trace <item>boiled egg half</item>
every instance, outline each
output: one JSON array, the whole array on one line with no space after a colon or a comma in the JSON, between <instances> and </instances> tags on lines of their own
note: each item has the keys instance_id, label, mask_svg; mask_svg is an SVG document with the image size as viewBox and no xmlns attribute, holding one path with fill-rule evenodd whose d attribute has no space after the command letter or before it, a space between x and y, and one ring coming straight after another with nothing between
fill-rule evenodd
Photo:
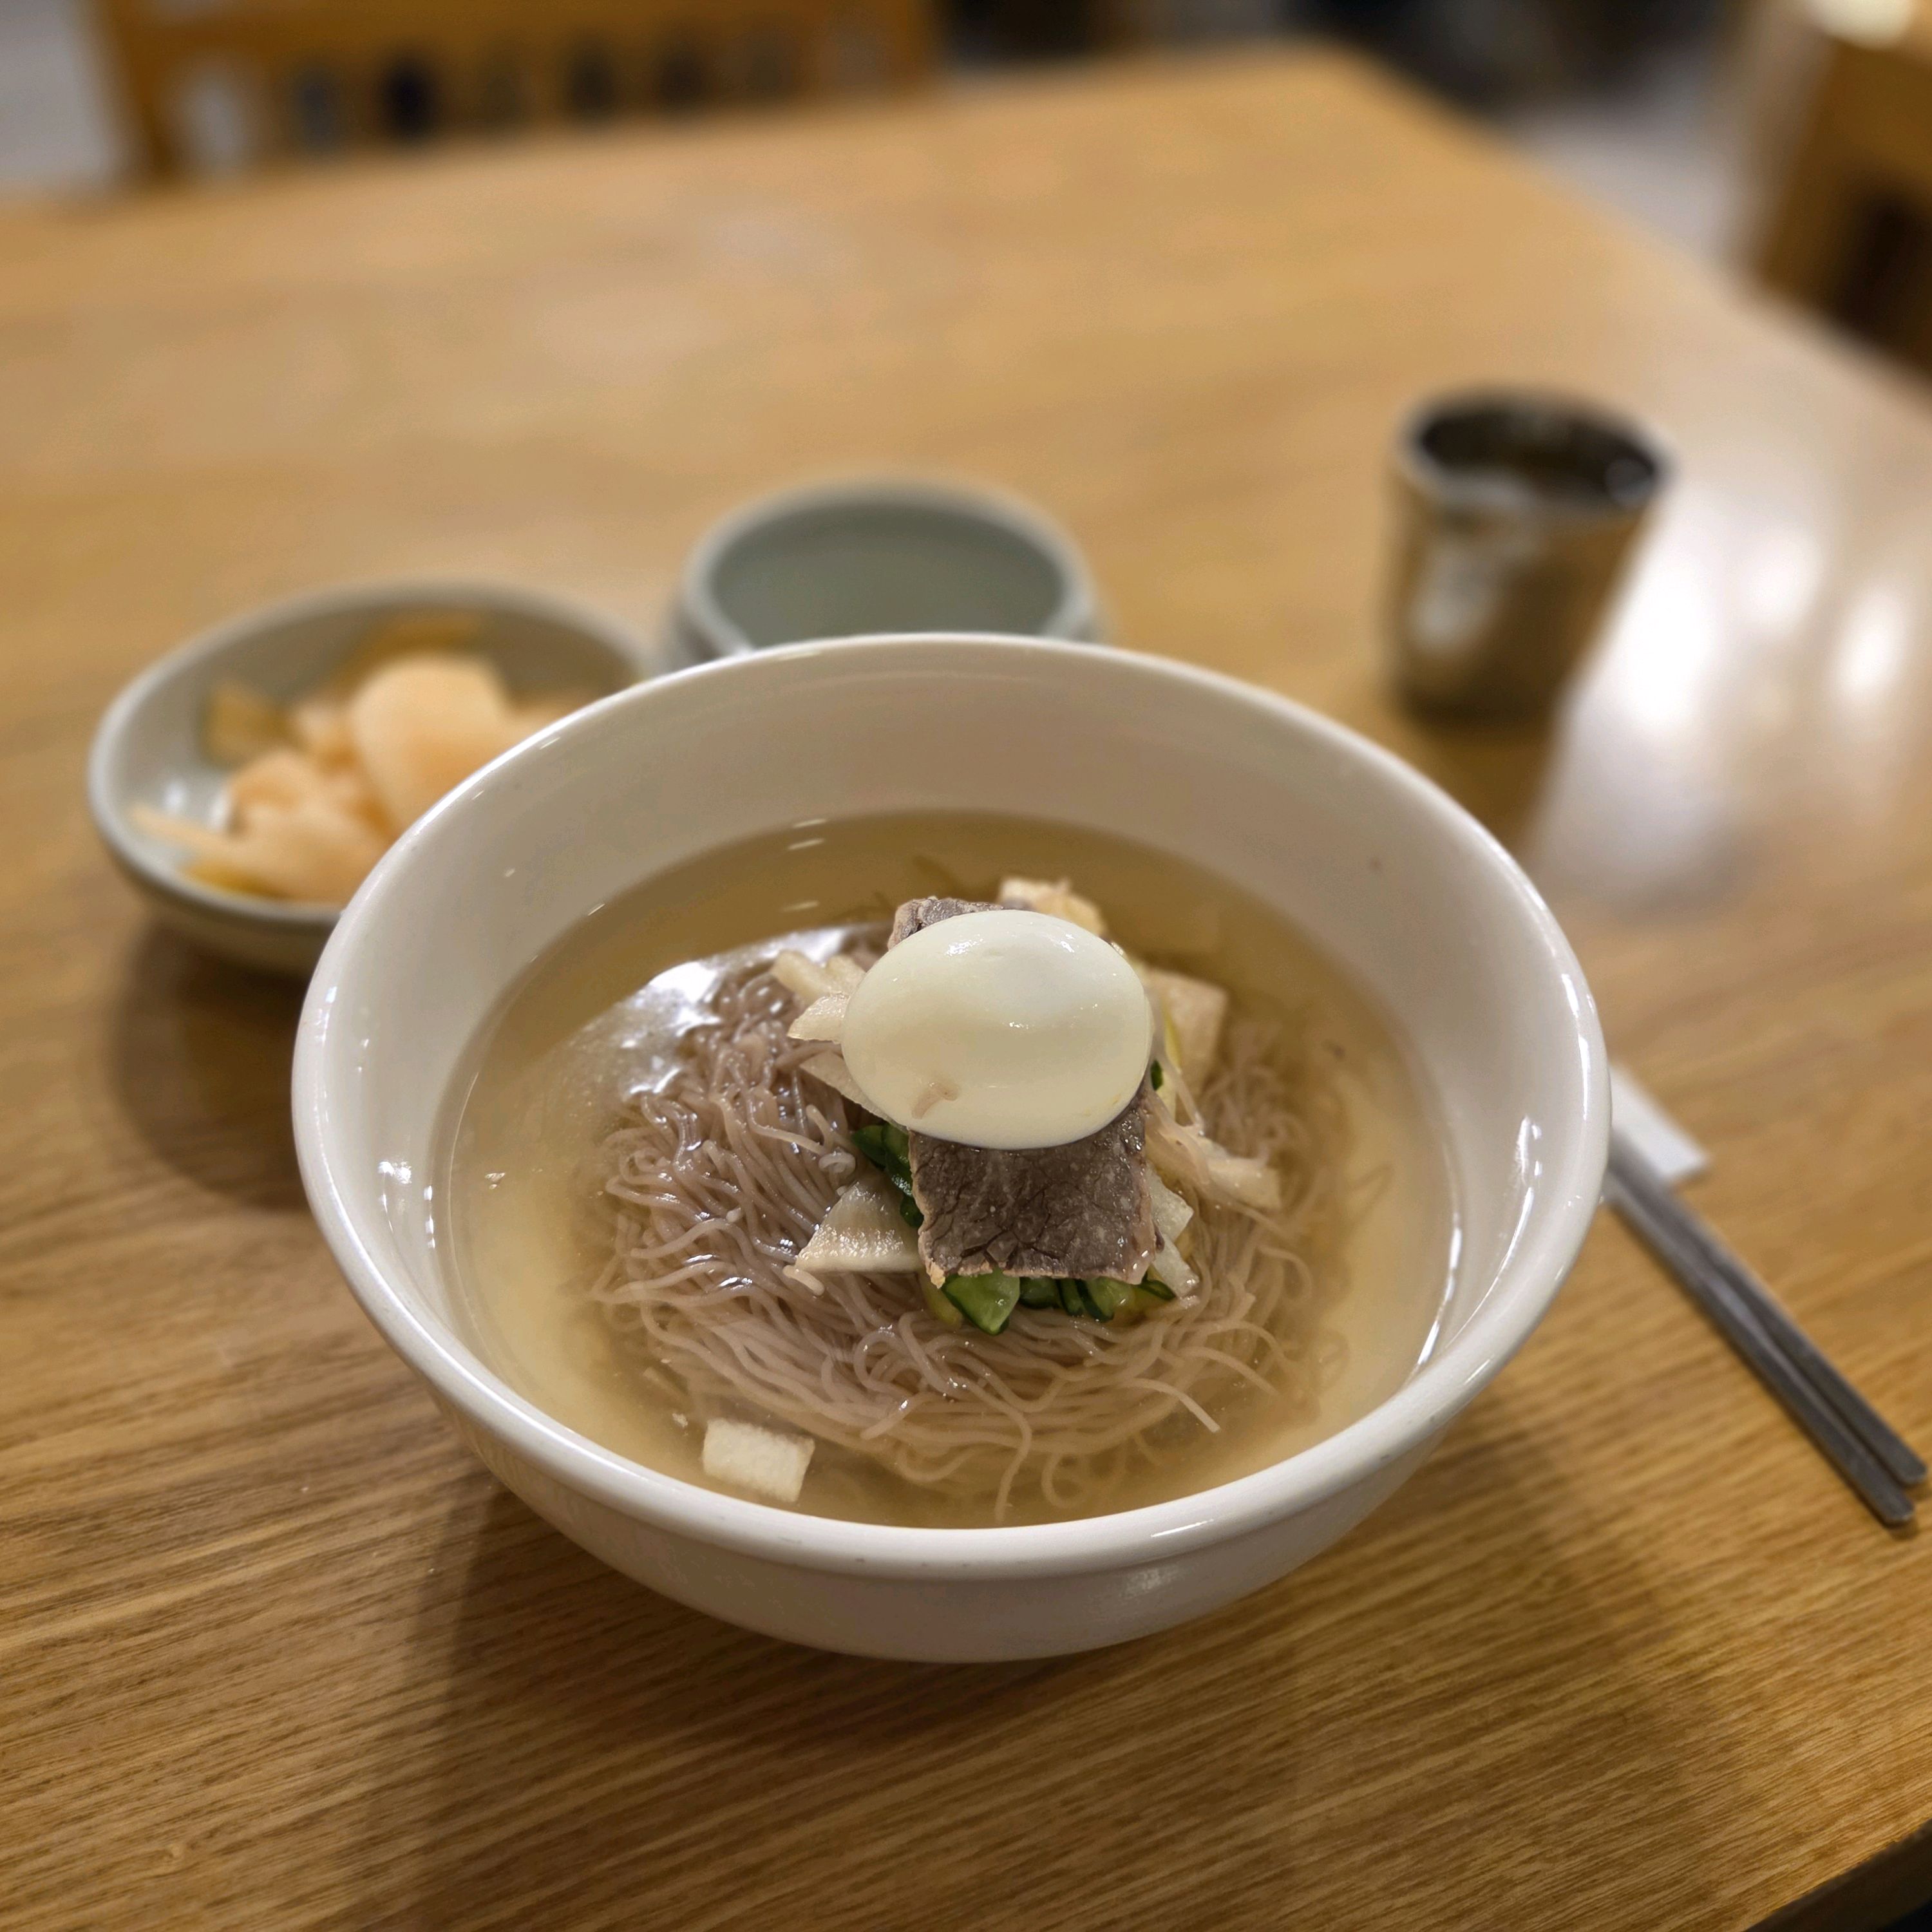
<instances>
[{"instance_id":1,"label":"boiled egg half","mask_svg":"<svg viewBox=\"0 0 1932 1932\"><path fill-rule=\"evenodd\" d=\"M1132 965L1112 944L1069 921L1039 913L998 909L962 914L922 928L887 951L852 992L842 1030L842 1050L850 1072L876 1112L909 1129L940 1139L998 1150L1064 1145L1099 1130L1126 1106L1146 1073L1154 1046L1150 1002Z\"/></svg>"}]
</instances>

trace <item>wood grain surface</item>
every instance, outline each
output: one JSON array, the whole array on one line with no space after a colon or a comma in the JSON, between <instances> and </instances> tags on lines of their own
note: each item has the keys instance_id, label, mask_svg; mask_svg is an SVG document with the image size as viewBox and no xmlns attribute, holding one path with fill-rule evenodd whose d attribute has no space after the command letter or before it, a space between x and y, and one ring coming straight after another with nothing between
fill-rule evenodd
<instances>
[{"instance_id":1,"label":"wood grain surface","mask_svg":"<svg viewBox=\"0 0 1932 1932\"><path fill-rule=\"evenodd\" d=\"M116 686L184 633L250 602L336 578L448 569L552 585L652 623L689 542L740 496L806 473L890 464L991 477L1049 506L1087 546L1122 640L1232 670L1316 704L1417 760L1522 852L1576 938L1617 1048L1716 1154L1696 1201L1906 1432L1932 1442L1932 420L1895 382L1544 186L1489 146L1340 61L1277 58L1114 70L799 121L487 152L0 221L0 1920L8 1927L1740 1928L1790 1907L1790 1923L1856 1927L1924 1874L1932 1801L1932 1546L1881 1532L1629 1238L1606 1223L1539 1334L1405 1490L1332 1553L1225 1613L1116 1652L1010 1670L892 1667L796 1651L703 1619L608 1574L494 1486L353 1308L303 1209L286 1115L294 992L202 962L150 928L94 844L80 796L85 742ZM1418 392L1492 376L1569 385L1648 414L1674 442L1682 470L1612 634L1550 733L1455 734L1406 722L1384 699L1376 650L1388 438Z\"/></svg>"}]
</instances>

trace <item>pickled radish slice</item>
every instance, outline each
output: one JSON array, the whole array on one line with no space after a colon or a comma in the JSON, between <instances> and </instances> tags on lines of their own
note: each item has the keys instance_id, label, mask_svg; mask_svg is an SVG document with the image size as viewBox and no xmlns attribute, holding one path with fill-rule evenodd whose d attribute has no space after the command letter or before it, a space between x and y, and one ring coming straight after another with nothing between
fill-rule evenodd
<instances>
[{"instance_id":1,"label":"pickled radish slice","mask_svg":"<svg viewBox=\"0 0 1932 1932\"><path fill-rule=\"evenodd\" d=\"M326 800L309 800L293 806L257 804L238 830L220 831L136 806L130 815L141 830L186 848L194 856L188 872L207 883L280 899L326 904L344 904L379 860L389 842L383 835Z\"/></svg>"},{"instance_id":2,"label":"pickled radish slice","mask_svg":"<svg viewBox=\"0 0 1932 1932\"><path fill-rule=\"evenodd\" d=\"M332 776L312 758L291 748L270 751L255 758L230 778L226 796L231 814L242 820L253 808L264 805L286 808L328 797Z\"/></svg>"},{"instance_id":3,"label":"pickled radish slice","mask_svg":"<svg viewBox=\"0 0 1932 1932\"><path fill-rule=\"evenodd\" d=\"M223 681L211 692L203 724L203 746L208 756L214 764L237 766L289 743L291 730L282 709L262 694L238 682Z\"/></svg>"},{"instance_id":4,"label":"pickled radish slice","mask_svg":"<svg viewBox=\"0 0 1932 1932\"><path fill-rule=\"evenodd\" d=\"M400 614L382 622L364 634L341 661L320 688L316 695L343 701L352 697L376 671L404 657L454 655L472 647L482 626L480 616L474 612L429 610Z\"/></svg>"},{"instance_id":5,"label":"pickled radish slice","mask_svg":"<svg viewBox=\"0 0 1932 1932\"><path fill-rule=\"evenodd\" d=\"M356 754L350 732L346 704L338 700L312 697L298 702L289 712L290 727L300 748L323 764L346 765L353 763Z\"/></svg>"},{"instance_id":6,"label":"pickled radish slice","mask_svg":"<svg viewBox=\"0 0 1932 1932\"><path fill-rule=\"evenodd\" d=\"M378 671L358 690L348 706L348 731L360 763L394 828L400 832L454 786L516 741L520 734L502 682L492 668L476 660L417 656L399 660Z\"/></svg>"}]
</instances>

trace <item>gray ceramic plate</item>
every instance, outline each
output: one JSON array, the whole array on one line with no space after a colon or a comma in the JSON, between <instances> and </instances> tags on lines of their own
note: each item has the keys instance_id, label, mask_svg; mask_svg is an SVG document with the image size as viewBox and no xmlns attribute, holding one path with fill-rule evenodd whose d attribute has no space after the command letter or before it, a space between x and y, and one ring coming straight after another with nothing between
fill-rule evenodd
<instances>
[{"instance_id":1,"label":"gray ceramic plate","mask_svg":"<svg viewBox=\"0 0 1932 1932\"><path fill-rule=\"evenodd\" d=\"M206 632L151 666L122 692L106 713L94 739L87 774L89 804L98 830L116 862L164 922L208 949L250 966L306 976L320 955L340 908L274 902L223 890L182 876L179 850L136 829L129 813L137 803L178 817L218 823L225 772L208 759L202 746L202 722L211 691L222 680L240 680L284 703L317 685L376 622L387 616L427 610L476 612L484 621L472 647L494 660L514 689L583 688L603 696L638 681L656 669L650 648L616 619L540 592L475 583L425 581L346 586L308 594L245 614Z\"/></svg>"}]
</instances>

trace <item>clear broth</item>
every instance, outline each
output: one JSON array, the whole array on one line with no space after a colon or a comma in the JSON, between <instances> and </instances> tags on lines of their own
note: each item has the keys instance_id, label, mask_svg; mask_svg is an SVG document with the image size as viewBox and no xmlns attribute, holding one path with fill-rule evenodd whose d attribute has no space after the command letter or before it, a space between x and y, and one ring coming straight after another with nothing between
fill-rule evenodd
<instances>
[{"instance_id":1,"label":"clear broth","mask_svg":"<svg viewBox=\"0 0 1932 1932\"><path fill-rule=\"evenodd\" d=\"M640 1022L640 989L670 969L798 930L886 918L903 899L936 892L986 898L1006 873L1069 880L1106 912L1114 937L1134 953L1226 986L1235 1012L1276 1018L1305 1048L1312 1037L1334 1070L1346 1107L1349 1216L1328 1250L1310 1255L1322 1288L1318 1340L1326 1375L1315 1408L1250 1394L1218 1411L1219 1435L1204 1432L1108 1494L1108 1512L1196 1492L1263 1468L1340 1430L1385 1400L1427 1356L1451 1282L1454 1196L1432 1101L1390 1022L1294 928L1257 899L1204 870L1112 835L991 814L899 814L798 826L717 851L652 878L593 912L526 974L475 1044L443 1136L442 1197L448 1204L454 1299L478 1354L526 1398L582 1435L628 1458L703 1486L700 1430L642 1378L640 1364L586 1291L608 1256L608 1230L595 1213L594 1154L662 1036ZM814 1459L799 1508L817 1514L892 1522L972 1527L994 1520L988 1498L951 1496L848 1457ZM1049 1520L1060 1514L1036 1501L1004 1520Z\"/></svg>"}]
</instances>

